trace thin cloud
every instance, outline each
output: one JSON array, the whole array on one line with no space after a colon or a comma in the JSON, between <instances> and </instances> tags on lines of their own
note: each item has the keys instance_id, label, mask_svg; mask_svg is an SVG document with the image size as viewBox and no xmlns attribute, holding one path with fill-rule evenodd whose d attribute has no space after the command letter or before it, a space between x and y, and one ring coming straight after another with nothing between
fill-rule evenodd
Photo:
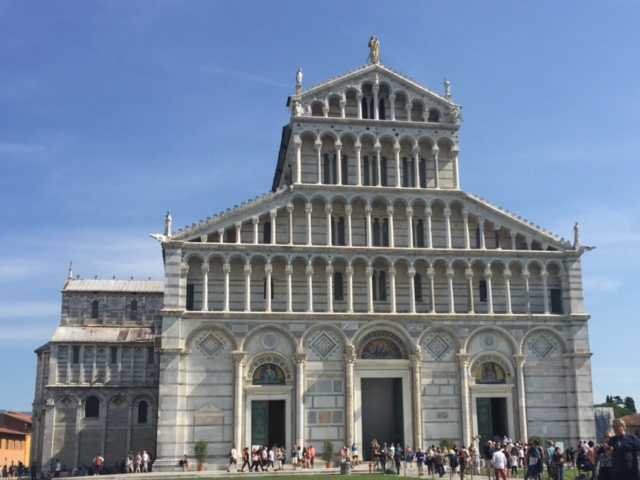
<instances>
[{"instance_id":1,"label":"thin cloud","mask_svg":"<svg viewBox=\"0 0 640 480\"><path fill-rule=\"evenodd\" d=\"M7 154L14 155L27 154L38 153L44 151L45 147L41 145L37 144L26 143L12 142L0 142L0 154Z\"/></svg>"},{"instance_id":2,"label":"thin cloud","mask_svg":"<svg viewBox=\"0 0 640 480\"><path fill-rule=\"evenodd\" d=\"M224 76L235 79L247 81L280 88L289 88L291 85L273 79L268 77L226 67L201 66L201 70L206 73L213 75Z\"/></svg>"}]
</instances>

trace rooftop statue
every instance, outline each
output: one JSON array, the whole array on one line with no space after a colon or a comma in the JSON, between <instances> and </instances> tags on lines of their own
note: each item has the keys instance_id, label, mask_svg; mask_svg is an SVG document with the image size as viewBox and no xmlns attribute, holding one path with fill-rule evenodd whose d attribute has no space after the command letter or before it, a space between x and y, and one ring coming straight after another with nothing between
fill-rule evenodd
<instances>
[{"instance_id":1,"label":"rooftop statue","mask_svg":"<svg viewBox=\"0 0 640 480\"><path fill-rule=\"evenodd\" d=\"M380 64L380 43L378 38L374 36L371 36L368 45L370 51L369 54L369 62L373 64Z\"/></svg>"},{"instance_id":2,"label":"rooftop statue","mask_svg":"<svg viewBox=\"0 0 640 480\"><path fill-rule=\"evenodd\" d=\"M164 229L164 234L167 238L172 236L172 217L169 211L168 210L165 216Z\"/></svg>"},{"instance_id":3,"label":"rooftop statue","mask_svg":"<svg viewBox=\"0 0 640 480\"><path fill-rule=\"evenodd\" d=\"M301 67L298 67L296 74L296 94L299 94L302 90L303 77L303 73Z\"/></svg>"},{"instance_id":4,"label":"rooftop statue","mask_svg":"<svg viewBox=\"0 0 640 480\"><path fill-rule=\"evenodd\" d=\"M444 94L446 98L450 98L452 96L451 93L451 81L445 78L444 83Z\"/></svg>"}]
</instances>

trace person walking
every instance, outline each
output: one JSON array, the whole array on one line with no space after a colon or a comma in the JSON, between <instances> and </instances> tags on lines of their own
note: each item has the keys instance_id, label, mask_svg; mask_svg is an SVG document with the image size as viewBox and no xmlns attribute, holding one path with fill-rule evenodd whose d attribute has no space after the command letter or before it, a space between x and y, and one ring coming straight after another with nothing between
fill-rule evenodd
<instances>
[{"instance_id":1,"label":"person walking","mask_svg":"<svg viewBox=\"0 0 640 480\"><path fill-rule=\"evenodd\" d=\"M507 478L506 472L507 468L507 459L503 447L499 446L494 452L492 458L491 463L495 472L495 476L496 480L506 480Z\"/></svg>"},{"instance_id":2,"label":"person walking","mask_svg":"<svg viewBox=\"0 0 640 480\"><path fill-rule=\"evenodd\" d=\"M626 424L622 419L618 418L613 421L613 426L615 435L609 439L609 444L612 448L612 477L618 480L640 480L640 461L639 457L640 453L640 440L637 436L626 433Z\"/></svg>"}]
</instances>

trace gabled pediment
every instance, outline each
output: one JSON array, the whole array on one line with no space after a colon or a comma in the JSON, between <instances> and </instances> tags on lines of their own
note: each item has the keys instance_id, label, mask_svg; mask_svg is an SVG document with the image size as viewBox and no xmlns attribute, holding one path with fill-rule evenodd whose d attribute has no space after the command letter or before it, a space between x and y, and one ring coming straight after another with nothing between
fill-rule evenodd
<instances>
[{"instance_id":1,"label":"gabled pediment","mask_svg":"<svg viewBox=\"0 0 640 480\"><path fill-rule=\"evenodd\" d=\"M329 96L340 94L349 89L354 89L361 92L364 84L375 83L388 86L392 92L397 93L402 92L410 98L418 98L428 101L445 108L451 108L457 105L451 99L421 85L415 81L383 65L377 64L370 64L358 68L343 75L335 77L301 92L298 97L304 102L316 99L323 99Z\"/></svg>"}]
</instances>

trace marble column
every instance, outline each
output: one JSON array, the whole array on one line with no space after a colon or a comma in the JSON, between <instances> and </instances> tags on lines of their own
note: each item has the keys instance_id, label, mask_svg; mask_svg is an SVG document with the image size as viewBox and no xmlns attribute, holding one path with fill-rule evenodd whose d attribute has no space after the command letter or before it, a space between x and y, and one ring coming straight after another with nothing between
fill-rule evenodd
<instances>
[{"instance_id":1,"label":"marble column","mask_svg":"<svg viewBox=\"0 0 640 480\"><path fill-rule=\"evenodd\" d=\"M347 280L347 312L352 314L354 310L353 307L353 267L350 263L346 268Z\"/></svg>"},{"instance_id":2,"label":"marble column","mask_svg":"<svg viewBox=\"0 0 640 480\"><path fill-rule=\"evenodd\" d=\"M277 218L277 210L273 208L270 212L270 243L273 245L277 243L276 240L276 234L277 230L276 226Z\"/></svg>"},{"instance_id":3,"label":"marble column","mask_svg":"<svg viewBox=\"0 0 640 480\"><path fill-rule=\"evenodd\" d=\"M224 279L224 306L223 310L227 312L229 311L230 301L230 290L229 286L230 268L230 264L226 259L223 265Z\"/></svg>"},{"instance_id":4,"label":"marble column","mask_svg":"<svg viewBox=\"0 0 640 480\"><path fill-rule=\"evenodd\" d=\"M258 245L259 241L259 217L252 217L251 220L253 228L253 243Z\"/></svg>"},{"instance_id":5,"label":"marble column","mask_svg":"<svg viewBox=\"0 0 640 480\"><path fill-rule=\"evenodd\" d=\"M530 275L529 270L525 268L522 273L523 278L524 282L525 293L526 309L526 314L531 314L531 303L530 280Z\"/></svg>"},{"instance_id":6,"label":"marble column","mask_svg":"<svg viewBox=\"0 0 640 480\"><path fill-rule=\"evenodd\" d=\"M305 445L304 440L304 419L305 411L304 406L305 374L306 353L296 353L295 357L296 363L296 418L296 444L300 446Z\"/></svg>"},{"instance_id":7,"label":"marble column","mask_svg":"<svg viewBox=\"0 0 640 480\"><path fill-rule=\"evenodd\" d=\"M332 214L333 208L332 210L332 205L328 203L325 205L326 223L326 244L330 247L332 244Z\"/></svg>"},{"instance_id":8,"label":"marble column","mask_svg":"<svg viewBox=\"0 0 640 480\"><path fill-rule=\"evenodd\" d=\"M400 153L401 148L399 143L395 143L393 147L395 163L395 173L396 179L395 186L398 188L402 186L401 179Z\"/></svg>"},{"instance_id":9,"label":"marble column","mask_svg":"<svg viewBox=\"0 0 640 480\"><path fill-rule=\"evenodd\" d=\"M293 312L292 295L292 283L293 267L290 261L286 264L285 271L287 279L287 312Z\"/></svg>"},{"instance_id":10,"label":"marble column","mask_svg":"<svg viewBox=\"0 0 640 480\"><path fill-rule=\"evenodd\" d=\"M407 220L408 248L414 248L414 238L413 215L413 209L409 206L405 209Z\"/></svg>"},{"instance_id":11,"label":"marble column","mask_svg":"<svg viewBox=\"0 0 640 480\"><path fill-rule=\"evenodd\" d=\"M460 373L460 391L461 395L462 437L463 443L465 447L471 446L472 438L470 412L469 372L469 354L459 353L458 357Z\"/></svg>"},{"instance_id":12,"label":"marble column","mask_svg":"<svg viewBox=\"0 0 640 480\"><path fill-rule=\"evenodd\" d=\"M448 298L449 302L448 309L450 314L455 313L455 308L454 287L453 282L454 276L454 272L453 267L449 266L446 271L447 280L448 284Z\"/></svg>"},{"instance_id":13,"label":"marble column","mask_svg":"<svg viewBox=\"0 0 640 480\"><path fill-rule=\"evenodd\" d=\"M374 312L373 293L373 268L371 264L366 267L367 285L367 298L368 306L367 310L369 314Z\"/></svg>"},{"instance_id":14,"label":"marble column","mask_svg":"<svg viewBox=\"0 0 640 480\"><path fill-rule=\"evenodd\" d=\"M363 94L359 91L356 94L357 103L358 115L358 119L363 119L362 102Z\"/></svg>"},{"instance_id":15,"label":"marble column","mask_svg":"<svg viewBox=\"0 0 640 480\"><path fill-rule=\"evenodd\" d=\"M377 120L379 119L379 105L378 98L379 88L379 84L374 84L372 87L373 98L374 108L374 119Z\"/></svg>"},{"instance_id":16,"label":"marble column","mask_svg":"<svg viewBox=\"0 0 640 480\"><path fill-rule=\"evenodd\" d=\"M312 245L312 202L308 200L305 204L306 222L307 226L306 230L307 238L307 242L306 242L308 246Z\"/></svg>"},{"instance_id":17,"label":"marble column","mask_svg":"<svg viewBox=\"0 0 640 480\"><path fill-rule=\"evenodd\" d=\"M473 279L473 270L470 266L465 269L465 276L467 281L467 285L469 302L469 313L474 314L475 312L474 286Z\"/></svg>"},{"instance_id":18,"label":"marble column","mask_svg":"<svg viewBox=\"0 0 640 480\"><path fill-rule=\"evenodd\" d=\"M307 312L314 312L313 299L313 276L314 270L312 264L308 263L305 270L307 281Z\"/></svg>"},{"instance_id":19,"label":"marble column","mask_svg":"<svg viewBox=\"0 0 640 480\"><path fill-rule=\"evenodd\" d=\"M414 448L423 448L423 437L422 406L421 366L421 354L420 350L418 350L411 355L411 362L413 387L412 390L413 396L412 400L413 406L414 444Z\"/></svg>"},{"instance_id":20,"label":"marble column","mask_svg":"<svg viewBox=\"0 0 640 480\"><path fill-rule=\"evenodd\" d=\"M396 120L395 105L395 101L396 95L392 92L389 97L390 109L390 120L394 121Z\"/></svg>"},{"instance_id":21,"label":"marble column","mask_svg":"<svg viewBox=\"0 0 640 480\"><path fill-rule=\"evenodd\" d=\"M503 273L505 284L505 290L507 314L512 314L512 301L511 280L512 276L511 271L506 267Z\"/></svg>"},{"instance_id":22,"label":"marble column","mask_svg":"<svg viewBox=\"0 0 640 480\"><path fill-rule=\"evenodd\" d=\"M528 431L526 405L526 395L524 373L525 356L521 354L516 354L514 357L514 362L516 367L516 371L518 411L519 426L520 432L519 440L526 442L528 438Z\"/></svg>"},{"instance_id":23,"label":"marble column","mask_svg":"<svg viewBox=\"0 0 640 480\"><path fill-rule=\"evenodd\" d=\"M362 169L361 148L361 144L358 139L355 143L356 165L356 185L361 187L362 183Z\"/></svg>"},{"instance_id":24,"label":"marble column","mask_svg":"<svg viewBox=\"0 0 640 480\"><path fill-rule=\"evenodd\" d=\"M317 184L321 184L322 182L322 143L319 138L314 143L314 148L316 152L317 160Z\"/></svg>"},{"instance_id":25,"label":"marble column","mask_svg":"<svg viewBox=\"0 0 640 480\"><path fill-rule=\"evenodd\" d=\"M454 188L459 189L460 187L459 164L459 145L453 145L451 150L451 154L453 159L454 181Z\"/></svg>"},{"instance_id":26,"label":"marble column","mask_svg":"<svg viewBox=\"0 0 640 480\"><path fill-rule=\"evenodd\" d=\"M435 271L433 267L429 266L427 270L427 275L429 280L430 298L431 303L430 308L430 313L436 313L435 285Z\"/></svg>"},{"instance_id":27,"label":"marble column","mask_svg":"<svg viewBox=\"0 0 640 480\"><path fill-rule=\"evenodd\" d=\"M241 244L242 242L242 223L238 222L234 224L235 230L235 243L237 244Z\"/></svg>"},{"instance_id":28,"label":"marble column","mask_svg":"<svg viewBox=\"0 0 640 480\"><path fill-rule=\"evenodd\" d=\"M234 420L234 447L240 452L243 446L242 440L243 422L243 395L244 373L244 366L246 355L246 353L241 351L232 351L232 357L234 364L234 404L233 408Z\"/></svg>"},{"instance_id":29,"label":"marble column","mask_svg":"<svg viewBox=\"0 0 640 480\"><path fill-rule=\"evenodd\" d=\"M433 248L432 222L432 210L429 205L425 208L426 224L426 238L427 248Z\"/></svg>"},{"instance_id":30,"label":"marble column","mask_svg":"<svg viewBox=\"0 0 640 480\"><path fill-rule=\"evenodd\" d=\"M484 227L484 219L478 217L478 223L480 242L479 248L483 250L487 249L486 248L486 243Z\"/></svg>"},{"instance_id":31,"label":"marble column","mask_svg":"<svg viewBox=\"0 0 640 480\"><path fill-rule=\"evenodd\" d=\"M272 265L269 261L265 265L265 312L271 312L272 308L272 288L271 284L272 276Z\"/></svg>"},{"instance_id":32,"label":"marble column","mask_svg":"<svg viewBox=\"0 0 640 480\"><path fill-rule=\"evenodd\" d=\"M350 205L346 205L345 207L346 221L346 243L348 247L352 247L352 206Z\"/></svg>"},{"instance_id":33,"label":"marble column","mask_svg":"<svg viewBox=\"0 0 640 480\"><path fill-rule=\"evenodd\" d=\"M331 263L326 266L326 270L325 272L326 276L327 290L327 311L332 314L334 310L333 295L333 275L334 271L333 267Z\"/></svg>"},{"instance_id":34,"label":"marble column","mask_svg":"<svg viewBox=\"0 0 640 480\"><path fill-rule=\"evenodd\" d=\"M492 272L490 267L487 267L484 272L484 278L486 283L487 303L487 314L494 314L493 300L492 287Z\"/></svg>"},{"instance_id":35,"label":"marble column","mask_svg":"<svg viewBox=\"0 0 640 480\"><path fill-rule=\"evenodd\" d=\"M208 285L209 281L208 280L208 276L210 268L208 261L206 261L201 265L202 279L202 300L201 311L208 311Z\"/></svg>"},{"instance_id":36,"label":"marble column","mask_svg":"<svg viewBox=\"0 0 640 480\"><path fill-rule=\"evenodd\" d=\"M291 245L293 244L293 215L294 207L293 203L287 203L286 210L287 208L288 218L288 244Z\"/></svg>"},{"instance_id":37,"label":"marble column","mask_svg":"<svg viewBox=\"0 0 640 480\"><path fill-rule=\"evenodd\" d=\"M372 234L372 217L371 219L372 208L370 203L365 204L366 224L366 231L367 243L367 247L371 247L373 243Z\"/></svg>"},{"instance_id":38,"label":"marble column","mask_svg":"<svg viewBox=\"0 0 640 480\"><path fill-rule=\"evenodd\" d=\"M345 408L346 424L345 435L346 445L351 446L355 440L354 423L354 398L355 394L354 389L354 366L356 358L356 353L353 345L346 345L344 357L345 363Z\"/></svg>"},{"instance_id":39,"label":"marble column","mask_svg":"<svg viewBox=\"0 0 640 480\"><path fill-rule=\"evenodd\" d=\"M346 98L343 94L343 97L342 95L339 102L341 118L346 118Z\"/></svg>"},{"instance_id":40,"label":"marble column","mask_svg":"<svg viewBox=\"0 0 640 480\"><path fill-rule=\"evenodd\" d=\"M244 264L245 284L244 310L244 312L251 312L251 279L252 269L251 264L249 259L247 259L245 265Z\"/></svg>"},{"instance_id":41,"label":"marble column","mask_svg":"<svg viewBox=\"0 0 640 480\"><path fill-rule=\"evenodd\" d=\"M293 140L294 140L295 149L296 153L296 183L298 184L302 183L302 153L301 151L302 147L302 143L301 138L297 135L295 135Z\"/></svg>"},{"instance_id":42,"label":"marble column","mask_svg":"<svg viewBox=\"0 0 640 480\"><path fill-rule=\"evenodd\" d=\"M470 243L469 220L469 212L465 209L462 210L463 222L464 245L465 250L466 249L470 249Z\"/></svg>"},{"instance_id":43,"label":"marble column","mask_svg":"<svg viewBox=\"0 0 640 480\"><path fill-rule=\"evenodd\" d=\"M434 181L434 187L436 188L440 188L439 167L439 148L437 144L435 144L432 149L432 153L434 161L435 172Z\"/></svg>"},{"instance_id":44,"label":"marble column","mask_svg":"<svg viewBox=\"0 0 640 480\"><path fill-rule=\"evenodd\" d=\"M548 274L546 270L541 271L541 275L543 286L542 286L544 306L544 311L545 315L550 314L549 295L548 288Z\"/></svg>"},{"instance_id":45,"label":"marble column","mask_svg":"<svg viewBox=\"0 0 640 480\"><path fill-rule=\"evenodd\" d=\"M342 173L342 154L341 156L342 143L339 141L335 142L336 154L336 178L338 186L343 184Z\"/></svg>"},{"instance_id":46,"label":"marble column","mask_svg":"<svg viewBox=\"0 0 640 480\"><path fill-rule=\"evenodd\" d=\"M390 283L390 297L391 313L397 313L396 292L396 270L393 265L388 268L389 273Z\"/></svg>"},{"instance_id":47,"label":"marble column","mask_svg":"<svg viewBox=\"0 0 640 480\"><path fill-rule=\"evenodd\" d=\"M388 234L389 240L389 246L392 248L396 247L395 246L394 223L394 207L390 205L387 208L389 235Z\"/></svg>"},{"instance_id":48,"label":"marble column","mask_svg":"<svg viewBox=\"0 0 640 480\"><path fill-rule=\"evenodd\" d=\"M446 230L446 246L447 250L452 248L452 243L451 220L451 209L448 207L446 207L443 212L444 214Z\"/></svg>"},{"instance_id":49,"label":"marble column","mask_svg":"<svg viewBox=\"0 0 640 480\"><path fill-rule=\"evenodd\" d=\"M376 141L376 143L374 146L375 153L376 157L376 162L377 176L375 185L377 186L381 186L382 171L381 170L381 147L380 143Z\"/></svg>"},{"instance_id":50,"label":"marble column","mask_svg":"<svg viewBox=\"0 0 640 480\"><path fill-rule=\"evenodd\" d=\"M218 236L218 242L221 243L225 243L224 240L224 232L225 232L224 228L221 228L217 230Z\"/></svg>"},{"instance_id":51,"label":"marble column","mask_svg":"<svg viewBox=\"0 0 640 480\"><path fill-rule=\"evenodd\" d=\"M414 175L415 179L414 186L416 188L420 188L421 183L420 182L420 151L418 147L416 145L412 151L414 158Z\"/></svg>"},{"instance_id":52,"label":"marble column","mask_svg":"<svg viewBox=\"0 0 640 480\"><path fill-rule=\"evenodd\" d=\"M413 265L411 265L408 270L409 283L410 297L410 313L416 313L416 300L415 279L416 271Z\"/></svg>"}]
</instances>

